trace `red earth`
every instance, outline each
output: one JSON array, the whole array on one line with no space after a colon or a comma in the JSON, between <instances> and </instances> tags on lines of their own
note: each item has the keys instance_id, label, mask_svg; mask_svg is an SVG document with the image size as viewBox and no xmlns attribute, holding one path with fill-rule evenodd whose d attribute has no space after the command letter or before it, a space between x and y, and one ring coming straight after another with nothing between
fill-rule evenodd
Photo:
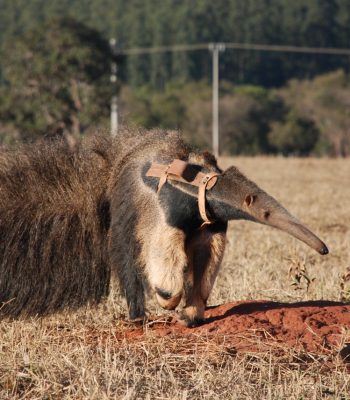
<instances>
[{"instance_id":1,"label":"red earth","mask_svg":"<svg viewBox=\"0 0 350 400\"><path fill-rule=\"evenodd\" d=\"M205 313L205 321L202 325L195 328L186 328L179 324L175 318L156 317L142 327L131 327L123 332L121 339L134 340L138 341L150 336L180 338L196 338L218 344L224 344L227 348L236 352L265 351L269 348L282 349L291 348L319 354L334 352L338 352L344 360L350 362L350 304L330 301L313 301L294 303L281 303L269 301L242 301L208 308Z\"/></svg>"}]
</instances>

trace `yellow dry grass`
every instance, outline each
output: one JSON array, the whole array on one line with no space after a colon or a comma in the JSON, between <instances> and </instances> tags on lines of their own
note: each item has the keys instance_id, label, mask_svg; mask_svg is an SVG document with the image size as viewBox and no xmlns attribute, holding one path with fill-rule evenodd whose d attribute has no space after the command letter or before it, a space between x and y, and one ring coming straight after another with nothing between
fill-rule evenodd
<instances>
[{"instance_id":1,"label":"yellow dry grass","mask_svg":"<svg viewBox=\"0 0 350 400\"><path fill-rule=\"evenodd\" d=\"M301 353L290 349L278 357L271 352L260 354L232 354L223 347L211 345L203 338L198 338L198 342L168 338L148 338L144 341L131 343L117 340L116 333L128 328L123 321L125 306L115 288L108 301L93 309L88 307L73 313L66 313L41 319L6 321L0 322L0 399L237 399L350 399L350 377L340 359ZM270 228L246 222L234 222L230 226L226 256L209 303L215 304L241 299L268 299L293 302L308 299L323 299L336 300L350 296L349 286L340 282L350 264L350 160L259 158L221 159L223 167L233 163L263 188L279 200L327 243L332 253L324 258L294 239ZM310 279L316 278L306 291L307 282L303 279L296 287L288 269L297 265L303 268Z\"/></svg>"}]
</instances>

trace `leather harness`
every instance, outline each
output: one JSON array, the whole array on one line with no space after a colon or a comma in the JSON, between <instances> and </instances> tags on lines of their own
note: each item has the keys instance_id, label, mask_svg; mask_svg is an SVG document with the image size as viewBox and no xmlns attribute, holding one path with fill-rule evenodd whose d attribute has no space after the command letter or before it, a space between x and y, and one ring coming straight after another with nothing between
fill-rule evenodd
<instances>
[{"instance_id":1,"label":"leather harness","mask_svg":"<svg viewBox=\"0 0 350 400\"><path fill-rule=\"evenodd\" d=\"M214 221L209 219L206 212L206 190L212 189L217 181L217 177L221 174L213 172L204 173L199 171L192 165L187 162L177 159L168 165L159 164L153 163L147 172L145 176L158 177L159 181L157 193L159 193L164 184L169 180L172 180L186 183L198 187L198 204L200 216L204 220L203 225L213 223Z\"/></svg>"}]
</instances>

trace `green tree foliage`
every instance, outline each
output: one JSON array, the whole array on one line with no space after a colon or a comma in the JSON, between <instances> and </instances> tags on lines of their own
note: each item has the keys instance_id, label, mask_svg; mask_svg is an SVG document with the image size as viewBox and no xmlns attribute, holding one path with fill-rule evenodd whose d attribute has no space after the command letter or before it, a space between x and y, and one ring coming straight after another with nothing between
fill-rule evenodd
<instances>
[{"instance_id":1,"label":"green tree foliage","mask_svg":"<svg viewBox=\"0 0 350 400\"><path fill-rule=\"evenodd\" d=\"M223 1L201 0L51 0L0 0L0 53L3 45L21 33L30 30L40 22L47 21L55 17L65 17L74 18L102 33L106 38L116 37L120 46L124 48L175 44L202 43L217 41L314 46L319 47L349 47L350 7L349 0L227 0ZM301 55L227 50L221 58L221 76L226 80L239 84L255 84L264 86L275 87L285 84L290 78L306 78L338 68L343 68L349 72L349 64L346 57L311 55ZM208 50L184 53L171 53L129 57L122 74L127 84L136 87L151 83L156 88L163 89L168 80L180 81L209 79L211 69Z\"/></svg>"},{"instance_id":2,"label":"green tree foliage","mask_svg":"<svg viewBox=\"0 0 350 400\"><path fill-rule=\"evenodd\" d=\"M163 92L156 92L147 87L132 91L128 88L124 88L122 92L122 113L127 117L127 122L145 126L149 128L158 127L181 130L188 141L201 148L211 149L212 110L211 87L203 81L189 84L167 85ZM224 94L220 101L220 123L221 153L226 154L256 154L270 151L271 147L267 138L270 125L279 115L281 106L277 97L267 90L260 87L247 86L235 88L229 83L224 83L222 90Z\"/></svg>"},{"instance_id":3,"label":"green tree foliage","mask_svg":"<svg viewBox=\"0 0 350 400\"><path fill-rule=\"evenodd\" d=\"M273 127L269 135L269 143L279 152L285 155L307 156L314 150L319 139L320 132L313 120L306 117L297 115L293 109L287 115L286 121L280 122L276 122Z\"/></svg>"},{"instance_id":4,"label":"green tree foliage","mask_svg":"<svg viewBox=\"0 0 350 400\"><path fill-rule=\"evenodd\" d=\"M301 116L311 119L318 128L321 134L319 142L316 147L317 152L340 156L350 156L350 77L340 70L327 74L321 75L310 80L292 80L287 87L279 91L279 93L288 107L295 110Z\"/></svg>"},{"instance_id":5,"label":"green tree foliage","mask_svg":"<svg viewBox=\"0 0 350 400\"><path fill-rule=\"evenodd\" d=\"M308 80L292 80L286 87L279 89L268 89L256 86L236 86L224 81L221 86L220 111L220 141L222 154L240 154L253 155L261 153L307 156L311 154L341 156L350 156L350 77L340 70ZM211 88L205 81L188 83L168 84L161 93L148 86L133 90L125 86L121 93L121 110L125 123L145 126L149 128L158 127L181 130L188 141L203 149L211 149L212 112Z\"/></svg>"},{"instance_id":6,"label":"green tree foliage","mask_svg":"<svg viewBox=\"0 0 350 400\"><path fill-rule=\"evenodd\" d=\"M267 90L260 87L245 86L235 89L232 93L225 95L220 102L221 146L221 152L228 154L236 154L255 155L261 153L267 153L271 150L268 140L268 133L272 122L280 111L281 106L276 98Z\"/></svg>"},{"instance_id":7,"label":"green tree foliage","mask_svg":"<svg viewBox=\"0 0 350 400\"><path fill-rule=\"evenodd\" d=\"M97 126L109 115L109 90L110 50L109 45L98 32L70 19L58 19L37 28L20 36L16 41L7 46L5 53L5 71L6 85L2 89L1 94L0 113L1 119L6 121L8 128L12 127L12 131L21 133L14 138L25 140L44 135L68 135L76 138L82 133Z\"/></svg>"},{"instance_id":8,"label":"green tree foliage","mask_svg":"<svg viewBox=\"0 0 350 400\"><path fill-rule=\"evenodd\" d=\"M45 134L62 134L76 137L107 120L110 98L108 76L110 56L106 38L115 37L120 48L145 47L215 42L229 42L277 44L322 47L348 47L350 34L350 0L228 0L216 2L209 0L12 0L0 0L0 137L26 139ZM349 77L350 65L347 57L269 53L228 50L220 55L221 96L220 105L221 152L252 154L260 152L276 152L304 155L311 153L345 156L350 154ZM198 146L211 148L211 132L211 58L208 49L191 52L158 52L145 56L130 56L117 68L124 88L121 97L122 122L182 130L189 141Z\"/></svg>"}]
</instances>

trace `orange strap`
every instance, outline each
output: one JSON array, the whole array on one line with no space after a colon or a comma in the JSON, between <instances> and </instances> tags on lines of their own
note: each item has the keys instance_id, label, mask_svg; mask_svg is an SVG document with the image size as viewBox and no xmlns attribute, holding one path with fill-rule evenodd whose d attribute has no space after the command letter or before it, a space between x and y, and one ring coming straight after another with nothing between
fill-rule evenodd
<instances>
[{"instance_id":1,"label":"orange strap","mask_svg":"<svg viewBox=\"0 0 350 400\"><path fill-rule=\"evenodd\" d=\"M160 177L157 192L159 192L168 179L190 184L199 188L198 191L198 204L200 215L204 222L203 224L209 224L214 222L207 217L206 210L206 190L210 190L216 184L219 173L211 172L206 174L199 171L190 164L181 160L175 159L170 165L152 164L145 176Z\"/></svg>"}]
</instances>

